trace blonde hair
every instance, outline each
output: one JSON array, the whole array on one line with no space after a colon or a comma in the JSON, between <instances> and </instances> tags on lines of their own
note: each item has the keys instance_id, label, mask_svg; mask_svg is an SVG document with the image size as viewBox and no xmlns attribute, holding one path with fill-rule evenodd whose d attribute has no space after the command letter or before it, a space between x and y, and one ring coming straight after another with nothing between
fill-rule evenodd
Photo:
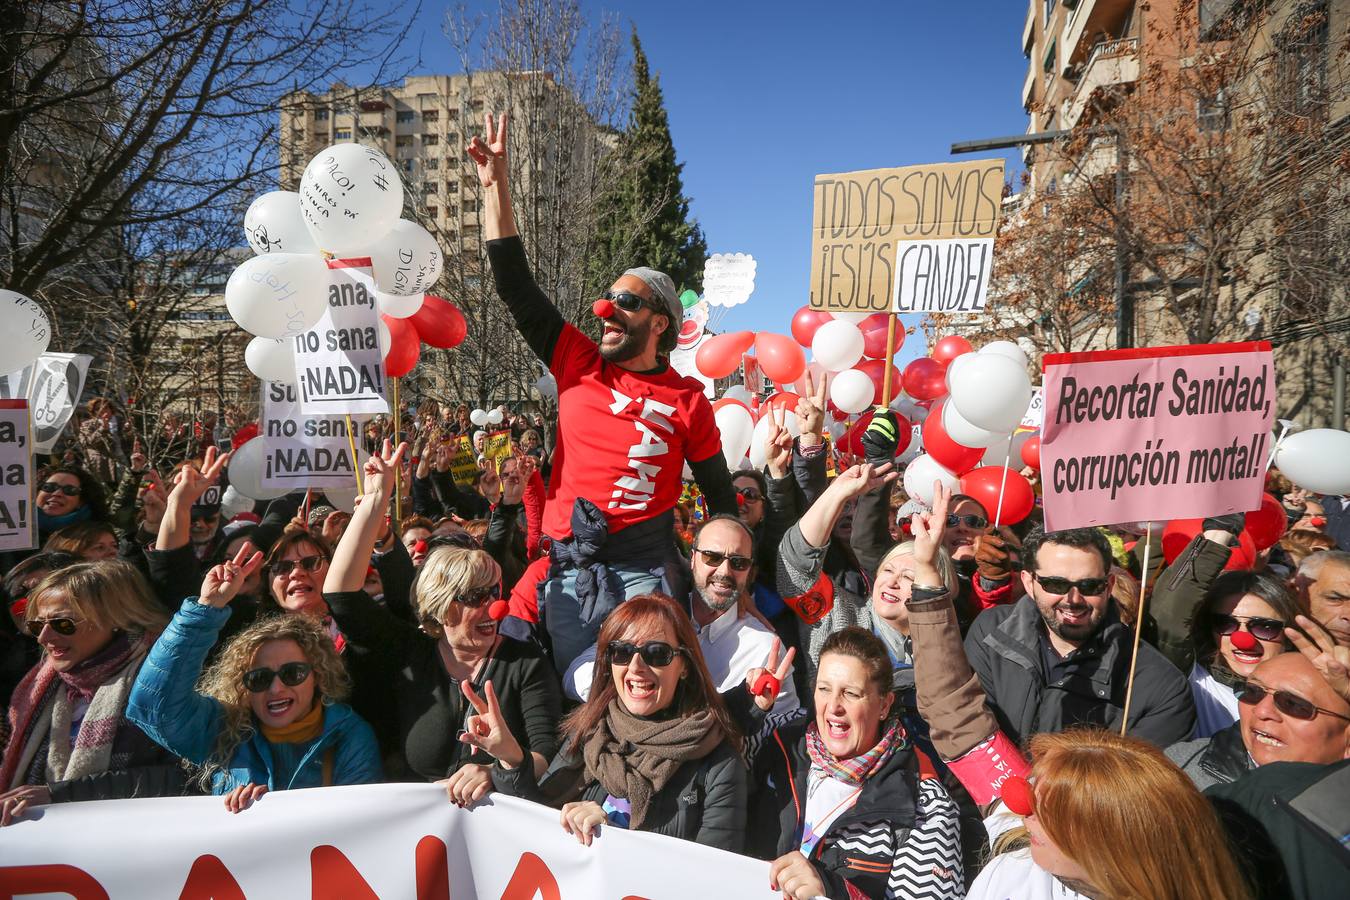
<instances>
[{"instance_id":1,"label":"blonde hair","mask_svg":"<svg viewBox=\"0 0 1350 900\"><path fill-rule=\"evenodd\" d=\"M1139 604L1140 582L1127 570L1117 565L1112 565L1110 572L1114 579L1111 595L1115 601L1121 621L1127 626L1133 627L1136 621Z\"/></svg>"},{"instance_id":2,"label":"blonde hair","mask_svg":"<svg viewBox=\"0 0 1350 900\"><path fill-rule=\"evenodd\" d=\"M428 555L414 581L413 589L418 617L424 622L433 622L438 625L444 621L452 603L477 590L500 584L502 576L500 567L492 557L482 550L444 546L434 550Z\"/></svg>"},{"instance_id":3,"label":"blonde hair","mask_svg":"<svg viewBox=\"0 0 1350 900\"><path fill-rule=\"evenodd\" d=\"M250 693L243 685L243 675L252 668L257 651L268 642L289 640L298 645L307 662L311 665L318 698L325 704L344 700L350 692L351 682L345 666L324 626L314 617L279 614L260 619L236 635L224 648L216 660L202 675L198 683L198 692L217 700L221 704L222 720L212 753L202 771L201 784L209 788L213 775L227 766L237 747L251 736L254 730Z\"/></svg>"},{"instance_id":4,"label":"blonde hair","mask_svg":"<svg viewBox=\"0 0 1350 900\"><path fill-rule=\"evenodd\" d=\"M945 598L954 599L959 587L956 569L949 553L943 548L939 548L934 563L942 580L942 587L946 588ZM877 566L877 572L892 558L903 555L913 556L916 546L914 540L906 540L891 547L883 556Z\"/></svg>"},{"instance_id":5,"label":"blonde hair","mask_svg":"<svg viewBox=\"0 0 1350 900\"><path fill-rule=\"evenodd\" d=\"M1213 807L1185 774L1149 742L1099 729L1072 729L1058 734L1040 733L1031 738L1036 817L1050 840L1087 873L1089 884L1106 900L1208 900L1213 897L1241 900L1251 897ZM1000 844L1017 844L1018 834Z\"/></svg>"},{"instance_id":6,"label":"blonde hair","mask_svg":"<svg viewBox=\"0 0 1350 900\"><path fill-rule=\"evenodd\" d=\"M38 583L30 594L30 601L25 614L26 621L33 621L46 600L56 596L64 600L76 617L87 621L99 628L140 632L157 632L163 629L171 617L154 601L152 590L143 575L131 564L121 559L95 562L80 562L51 572Z\"/></svg>"}]
</instances>

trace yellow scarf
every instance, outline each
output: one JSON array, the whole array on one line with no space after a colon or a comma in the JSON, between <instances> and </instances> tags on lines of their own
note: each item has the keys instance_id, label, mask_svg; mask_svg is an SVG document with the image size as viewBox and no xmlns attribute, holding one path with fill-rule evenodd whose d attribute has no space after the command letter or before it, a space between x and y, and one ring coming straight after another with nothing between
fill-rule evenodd
<instances>
[{"instance_id":1,"label":"yellow scarf","mask_svg":"<svg viewBox=\"0 0 1350 900\"><path fill-rule=\"evenodd\" d=\"M260 729L265 739L271 743L300 743L316 739L323 733L323 706L317 699L310 712L286 726L272 727L260 724Z\"/></svg>"}]
</instances>

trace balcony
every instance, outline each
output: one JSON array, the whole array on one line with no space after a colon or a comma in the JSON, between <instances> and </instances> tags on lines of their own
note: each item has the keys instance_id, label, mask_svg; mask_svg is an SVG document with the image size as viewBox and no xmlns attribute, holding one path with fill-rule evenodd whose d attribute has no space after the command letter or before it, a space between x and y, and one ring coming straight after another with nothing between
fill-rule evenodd
<instances>
[{"instance_id":1,"label":"balcony","mask_svg":"<svg viewBox=\"0 0 1350 900\"><path fill-rule=\"evenodd\" d=\"M1062 121L1062 128L1072 128L1076 126L1097 92L1111 86L1134 83L1139 78L1139 38L1127 38L1100 42L1093 48Z\"/></svg>"},{"instance_id":2,"label":"balcony","mask_svg":"<svg viewBox=\"0 0 1350 900\"><path fill-rule=\"evenodd\" d=\"M1034 98L1034 88L1036 80L1037 69L1035 65L1029 63L1027 72L1022 91L1022 98L1024 110L1029 111L1030 106Z\"/></svg>"},{"instance_id":3,"label":"balcony","mask_svg":"<svg viewBox=\"0 0 1350 900\"><path fill-rule=\"evenodd\" d=\"M1035 31L1035 26L1037 3L1029 3L1027 16L1022 37L1022 47L1025 56L1030 57L1033 49L1033 42Z\"/></svg>"},{"instance_id":4,"label":"balcony","mask_svg":"<svg viewBox=\"0 0 1350 900\"><path fill-rule=\"evenodd\" d=\"M1060 38L1063 71L1067 74L1089 56L1092 45L1102 35L1113 37L1120 34L1134 6L1134 0L1081 0L1066 20Z\"/></svg>"}]
</instances>

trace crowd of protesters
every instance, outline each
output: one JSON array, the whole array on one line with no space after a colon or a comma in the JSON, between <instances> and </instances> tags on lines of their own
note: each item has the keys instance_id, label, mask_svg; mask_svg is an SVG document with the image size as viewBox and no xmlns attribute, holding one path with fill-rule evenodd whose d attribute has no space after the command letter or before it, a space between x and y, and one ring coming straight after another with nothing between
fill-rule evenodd
<instances>
[{"instance_id":1,"label":"crowd of protesters","mask_svg":"<svg viewBox=\"0 0 1350 900\"><path fill-rule=\"evenodd\" d=\"M1148 535L1120 527L1045 532L1038 516L999 528L978 500L937 487L929 508L898 490L895 431L879 411L857 458L832 455L824 436L825 385L809 385L794 411L771 413L764 471L726 469L709 401L667 363L682 314L671 279L649 268L629 269L605 293L599 343L565 321L532 280L506 190L504 118L469 147L485 192L485 238L497 289L528 344L558 379L556 420L502 413L510 450L492 457L463 405L371 423L361 496L351 512L330 508L316 491L255 504L228 488L228 441L256 433L240 423L169 423L153 461L108 404L94 404L73 431L75 447L38 478L39 550L6 559L3 587L9 615L0 628L0 695L9 711L0 740L0 825L9 826L47 803L211 792L242 815L270 791L390 781L437 782L453 804L470 809L493 791L558 807L561 827L588 846L609 827L654 832L768 860L770 886L787 897L1172 898L1337 897L1350 866L1350 498L1310 496L1271 471L1267 487L1284 504L1290 528L1250 569L1229 568L1243 515L1209 517L1183 553L1163 565ZM462 434L475 450L471 472L456 464Z\"/></svg>"}]
</instances>

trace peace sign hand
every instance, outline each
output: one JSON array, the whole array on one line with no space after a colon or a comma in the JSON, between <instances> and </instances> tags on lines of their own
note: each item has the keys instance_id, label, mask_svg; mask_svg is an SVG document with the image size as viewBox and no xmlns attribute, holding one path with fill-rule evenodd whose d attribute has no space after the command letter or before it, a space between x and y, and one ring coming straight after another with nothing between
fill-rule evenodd
<instances>
[{"instance_id":1,"label":"peace sign hand","mask_svg":"<svg viewBox=\"0 0 1350 900\"><path fill-rule=\"evenodd\" d=\"M382 501L387 499L393 488L394 476L407 449L406 441L391 451L391 442L387 439L383 441L381 452L370 456L363 467L364 475L364 491L366 495L377 496Z\"/></svg>"},{"instance_id":2,"label":"peace sign hand","mask_svg":"<svg viewBox=\"0 0 1350 900\"><path fill-rule=\"evenodd\" d=\"M792 664L796 654L796 648L789 648L780 663L779 656L782 649L781 639L775 639L764 667L757 667L747 671L746 686L756 705L763 711L767 712L772 709L777 698L782 692L782 685L786 683L791 676Z\"/></svg>"},{"instance_id":3,"label":"peace sign hand","mask_svg":"<svg viewBox=\"0 0 1350 900\"><path fill-rule=\"evenodd\" d=\"M515 768L527 759L521 747L506 725L494 687L490 680L484 684L484 696L480 697L468 679L460 683L463 694L476 712L466 718L460 740L494 757L508 768Z\"/></svg>"},{"instance_id":4,"label":"peace sign hand","mask_svg":"<svg viewBox=\"0 0 1350 900\"><path fill-rule=\"evenodd\" d=\"M795 412L798 423L802 446L808 447L818 445L823 439L824 419L827 407L828 373L821 372L818 382L813 382L809 369L803 375L805 392L799 398Z\"/></svg>"},{"instance_id":5,"label":"peace sign hand","mask_svg":"<svg viewBox=\"0 0 1350 900\"><path fill-rule=\"evenodd\" d=\"M934 482L934 497L931 512L916 512L911 517L911 529L915 545L914 556L916 567L925 566L934 568L938 550L942 547L951 495L951 490L938 480ZM923 583L929 583L920 578L916 570L916 578Z\"/></svg>"},{"instance_id":6,"label":"peace sign hand","mask_svg":"<svg viewBox=\"0 0 1350 900\"><path fill-rule=\"evenodd\" d=\"M770 423L765 439L767 468L774 479L781 479L787 476L790 470L793 450L793 438L789 430L785 427L786 411L783 407L775 404L769 407Z\"/></svg>"},{"instance_id":7,"label":"peace sign hand","mask_svg":"<svg viewBox=\"0 0 1350 900\"><path fill-rule=\"evenodd\" d=\"M1304 656L1309 659L1332 689L1346 701L1350 703L1350 648L1338 645L1333 636L1319 623L1307 616L1299 615L1295 619L1299 628L1285 627L1285 635Z\"/></svg>"},{"instance_id":8,"label":"peace sign hand","mask_svg":"<svg viewBox=\"0 0 1350 900\"><path fill-rule=\"evenodd\" d=\"M191 506L216 482L221 472L226 466L232 454L220 454L217 448L213 446L207 449L200 471L191 464L186 464L175 477L173 489L170 496L181 504Z\"/></svg>"},{"instance_id":9,"label":"peace sign hand","mask_svg":"<svg viewBox=\"0 0 1350 900\"><path fill-rule=\"evenodd\" d=\"M507 173L506 163L507 113L503 112L495 122L491 113L485 113L485 124L487 139L475 134L465 149L475 162L480 183L485 188L490 188L500 183L505 184Z\"/></svg>"},{"instance_id":10,"label":"peace sign hand","mask_svg":"<svg viewBox=\"0 0 1350 900\"><path fill-rule=\"evenodd\" d=\"M232 560L214 567L207 572L202 584L198 603L216 608L225 608L238 592L246 578L261 566L264 554L255 550L251 543L245 543Z\"/></svg>"}]
</instances>

